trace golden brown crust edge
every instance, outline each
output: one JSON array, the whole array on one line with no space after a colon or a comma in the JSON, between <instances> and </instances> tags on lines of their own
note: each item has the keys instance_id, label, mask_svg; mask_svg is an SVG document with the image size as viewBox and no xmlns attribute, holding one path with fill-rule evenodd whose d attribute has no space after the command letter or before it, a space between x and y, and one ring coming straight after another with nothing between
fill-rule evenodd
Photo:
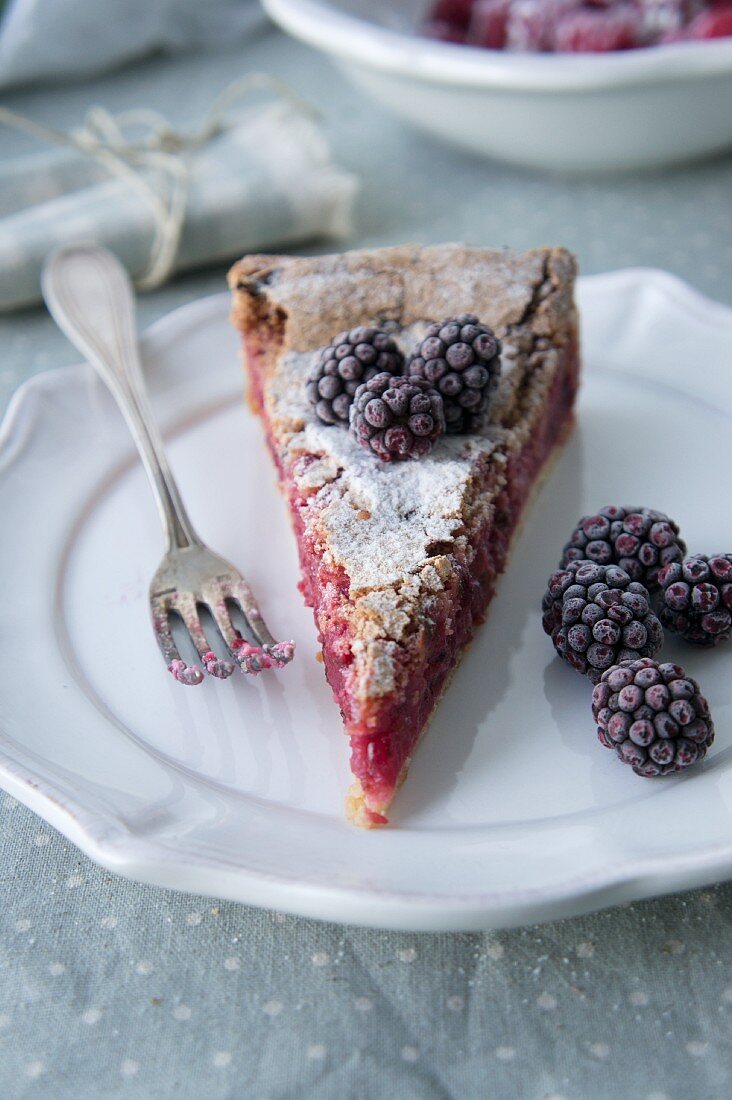
<instances>
[{"instance_id":1,"label":"golden brown crust edge","mask_svg":"<svg viewBox=\"0 0 732 1100\"><path fill-rule=\"evenodd\" d=\"M230 269L228 280L234 296L232 320L238 329L248 333L263 325L281 329L284 348L305 352L328 342L334 332L371 321L395 321L403 327L427 318L451 315L459 301L461 310L476 312L496 329L506 329L521 323L530 309L537 317L536 335L547 335L561 324L561 314L574 309L572 294L576 266L573 256L564 248L540 248L524 252L473 247L460 244L421 246L411 244L373 250L363 250L306 258L259 254L243 258ZM535 302L533 296L549 285L555 290L545 301Z\"/></svg>"}]
</instances>

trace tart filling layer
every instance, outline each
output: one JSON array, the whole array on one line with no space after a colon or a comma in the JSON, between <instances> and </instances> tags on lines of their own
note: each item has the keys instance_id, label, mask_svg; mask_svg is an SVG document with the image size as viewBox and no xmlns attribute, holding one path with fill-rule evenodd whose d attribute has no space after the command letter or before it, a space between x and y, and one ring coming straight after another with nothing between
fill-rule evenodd
<instances>
[{"instance_id":1,"label":"tart filling layer","mask_svg":"<svg viewBox=\"0 0 732 1100\"><path fill-rule=\"evenodd\" d=\"M252 407L261 415L291 512L300 554L303 594L313 609L322 644L325 670L349 736L354 784L347 800L348 815L359 825L381 824L411 755L475 626L485 615L525 503L545 463L569 430L578 374L576 318L572 300L573 261L562 249L521 254L445 246L423 249L412 247L306 260L254 256L233 268L234 318L242 332ZM504 341L504 373L489 422L480 434L444 437L420 460L384 465L343 430L315 422L303 386L315 350L348 325L390 322L405 351L411 349L428 321L462 309L475 311Z\"/></svg>"}]
</instances>

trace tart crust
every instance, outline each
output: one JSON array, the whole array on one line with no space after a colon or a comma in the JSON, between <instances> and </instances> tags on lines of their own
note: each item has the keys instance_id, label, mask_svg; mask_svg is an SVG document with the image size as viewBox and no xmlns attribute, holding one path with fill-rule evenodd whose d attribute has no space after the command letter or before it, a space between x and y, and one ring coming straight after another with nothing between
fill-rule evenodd
<instances>
[{"instance_id":1,"label":"tart crust","mask_svg":"<svg viewBox=\"0 0 732 1100\"><path fill-rule=\"evenodd\" d=\"M484 617L525 506L547 463L568 435L579 372L574 258L563 249L539 249L523 253L450 245L408 246L311 258L249 256L232 267L233 320L242 335L250 403L262 420L293 519L303 573L302 590L314 613L323 648L325 669L349 735L354 782L346 798L346 815L358 826L383 825L392 797L405 776L416 745L476 625ZM346 431L316 424L305 396L304 381L314 352L339 331L364 324L389 325L406 352L416 344L427 322L462 312L474 312L504 340L503 375L486 426L476 435L445 437L420 461L385 464L361 448Z\"/></svg>"}]
</instances>

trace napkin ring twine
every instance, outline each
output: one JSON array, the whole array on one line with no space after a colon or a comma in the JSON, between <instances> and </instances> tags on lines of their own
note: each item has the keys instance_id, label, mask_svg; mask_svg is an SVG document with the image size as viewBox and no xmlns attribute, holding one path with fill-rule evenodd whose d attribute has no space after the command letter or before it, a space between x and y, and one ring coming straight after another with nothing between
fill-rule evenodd
<instances>
[{"instance_id":1,"label":"napkin ring twine","mask_svg":"<svg viewBox=\"0 0 732 1100\"><path fill-rule=\"evenodd\" d=\"M114 114L100 106L91 107L85 115L82 126L68 132L42 124L0 105L0 122L25 132L47 143L71 149L98 162L113 176L125 181L150 206L155 222L155 230L147 264L134 280L140 290L154 289L163 284L173 271L185 220L191 165L194 155L235 123L227 114L236 103L256 91L266 91L288 102L298 111L314 118L317 113L286 84L266 74L254 72L234 81L217 96L198 130L188 134L173 129L165 117L154 109L140 108ZM142 136L133 140L128 135L129 129L142 129ZM157 185L148 177L151 170L156 173Z\"/></svg>"}]
</instances>

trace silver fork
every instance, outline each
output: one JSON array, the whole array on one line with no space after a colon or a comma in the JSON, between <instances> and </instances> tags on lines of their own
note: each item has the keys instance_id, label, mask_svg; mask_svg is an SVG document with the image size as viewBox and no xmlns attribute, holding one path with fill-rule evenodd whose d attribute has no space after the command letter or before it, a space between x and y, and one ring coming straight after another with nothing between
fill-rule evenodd
<instances>
[{"instance_id":1,"label":"silver fork","mask_svg":"<svg viewBox=\"0 0 732 1100\"><path fill-rule=\"evenodd\" d=\"M106 383L125 418L137 446L154 493L165 534L165 553L150 585L149 598L154 632L169 671L179 683L198 684L204 679L201 669L183 662L171 630L171 614L177 614L185 626L206 672L224 680L238 667L247 674L285 665L293 658L294 643L276 641L267 628L246 581L230 563L206 547L193 528L165 456L162 439L150 409L145 390L136 337L134 294L128 275L114 255L102 247L80 245L56 250L45 264L42 279L43 296L54 320ZM201 605L209 610L233 660L223 659L214 652L203 629L199 612ZM244 638L231 619L230 604L240 609L255 644Z\"/></svg>"}]
</instances>

